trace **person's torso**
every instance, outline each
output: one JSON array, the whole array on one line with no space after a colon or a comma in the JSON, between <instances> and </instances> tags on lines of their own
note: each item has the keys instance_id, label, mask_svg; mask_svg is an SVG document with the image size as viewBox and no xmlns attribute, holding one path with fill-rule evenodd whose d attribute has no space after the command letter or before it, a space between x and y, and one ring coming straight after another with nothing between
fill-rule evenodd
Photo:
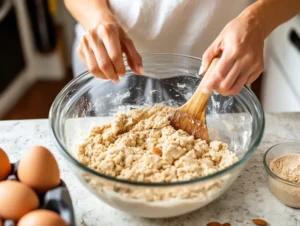
<instances>
[{"instance_id":1,"label":"person's torso","mask_svg":"<svg viewBox=\"0 0 300 226\"><path fill-rule=\"evenodd\" d=\"M183 54L201 57L204 52L228 22L240 14L252 1L248 0L132 0L128 1L120 0L109 0L110 6L122 25L134 42L139 52L158 52Z\"/></svg>"},{"instance_id":2,"label":"person's torso","mask_svg":"<svg viewBox=\"0 0 300 226\"><path fill-rule=\"evenodd\" d=\"M133 40L139 52L171 53L182 54L201 57L205 51L221 31L227 23L240 14L254 0L127 0L108 0L111 8L120 23L128 34Z\"/></svg>"}]
</instances>

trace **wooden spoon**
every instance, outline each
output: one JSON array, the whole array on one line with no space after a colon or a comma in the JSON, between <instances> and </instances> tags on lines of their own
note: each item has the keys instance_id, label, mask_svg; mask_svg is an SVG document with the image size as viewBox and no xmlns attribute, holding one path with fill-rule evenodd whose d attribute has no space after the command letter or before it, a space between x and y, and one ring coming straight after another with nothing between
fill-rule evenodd
<instances>
[{"instance_id":1,"label":"wooden spoon","mask_svg":"<svg viewBox=\"0 0 300 226\"><path fill-rule=\"evenodd\" d=\"M201 89L199 85L195 92L188 102L187 101L184 105L177 109L175 111L171 118L171 125L176 129L181 129L185 131L189 134L194 136L196 140L200 138L200 139L204 140L209 141L207 128L206 123L206 111L207 103L211 94L212 93L202 93ZM219 59L220 58L215 58L210 65L206 73L205 72L205 77L210 76L213 70Z\"/></svg>"}]
</instances>

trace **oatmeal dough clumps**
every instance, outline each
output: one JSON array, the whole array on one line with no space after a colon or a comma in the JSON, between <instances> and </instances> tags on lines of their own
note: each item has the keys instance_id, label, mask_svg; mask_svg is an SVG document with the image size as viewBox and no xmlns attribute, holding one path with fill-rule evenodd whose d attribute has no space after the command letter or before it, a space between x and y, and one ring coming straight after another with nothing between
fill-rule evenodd
<instances>
[{"instance_id":1,"label":"oatmeal dough clumps","mask_svg":"<svg viewBox=\"0 0 300 226\"><path fill-rule=\"evenodd\" d=\"M233 152L228 150L227 144L217 141L213 141L208 144L205 140L196 139L182 130L175 130L170 124L169 118L173 110L165 106L160 105L150 108L146 108L133 110L125 114L120 113L116 115L110 124L105 125L93 128L89 136L79 148L78 158L80 162L87 166L104 174L123 179L144 182L171 182L182 181L204 176L214 173L231 165L238 160L236 156Z\"/></svg>"}]
</instances>

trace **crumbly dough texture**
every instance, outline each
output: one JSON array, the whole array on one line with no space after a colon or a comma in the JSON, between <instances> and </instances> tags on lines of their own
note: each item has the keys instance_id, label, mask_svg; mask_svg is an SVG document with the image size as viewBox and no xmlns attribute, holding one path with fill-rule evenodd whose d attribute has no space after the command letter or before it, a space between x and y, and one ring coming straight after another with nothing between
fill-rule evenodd
<instances>
[{"instance_id":1,"label":"crumbly dough texture","mask_svg":"<svg viewBox=\"0 0 300 226\"><path fill-rule=\"evenodd\" d=\"M182 130L175 130L170 124L170 117L173 111L171 108L162 105L158 105L150 108L135 109L125 114L121 112L115 116L111 123L93 128L89 136L79 148L78 158L80 162L87 166L104 174L112 176L121 179L144 182L171 182L184 181L212 174L229 166L236 162L237 158L235 154L229 150L227 144L220 141L212 141L208 144L205 140L196 139Z\"/></svg>"}]
</instances>

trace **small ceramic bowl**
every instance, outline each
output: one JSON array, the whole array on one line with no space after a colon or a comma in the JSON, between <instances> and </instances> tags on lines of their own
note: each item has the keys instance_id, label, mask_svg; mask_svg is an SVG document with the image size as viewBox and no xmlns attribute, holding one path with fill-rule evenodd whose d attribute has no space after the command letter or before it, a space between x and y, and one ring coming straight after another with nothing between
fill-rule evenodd
<instances>
[{"instance_id":1,"label":"small ceramic bowl","mask_svg":"<svg viewBox=\"0 0 300 226\"><path fill-rule=\"evenodd\" d=\"M287 206L294 208L300 208L300 184L288 181L280 177L271 171L270 167L270 163L275 159L282 156L287 155L299 155L297 159L300 158L300 142L289 142L285 143L278 144L272 147L265 153L263 163L264 161L264 166L267 173L268 181L269 188L272 193L279 201ZM300 165L300 160L299 163Z\"/></svg>"}]
</instances>

